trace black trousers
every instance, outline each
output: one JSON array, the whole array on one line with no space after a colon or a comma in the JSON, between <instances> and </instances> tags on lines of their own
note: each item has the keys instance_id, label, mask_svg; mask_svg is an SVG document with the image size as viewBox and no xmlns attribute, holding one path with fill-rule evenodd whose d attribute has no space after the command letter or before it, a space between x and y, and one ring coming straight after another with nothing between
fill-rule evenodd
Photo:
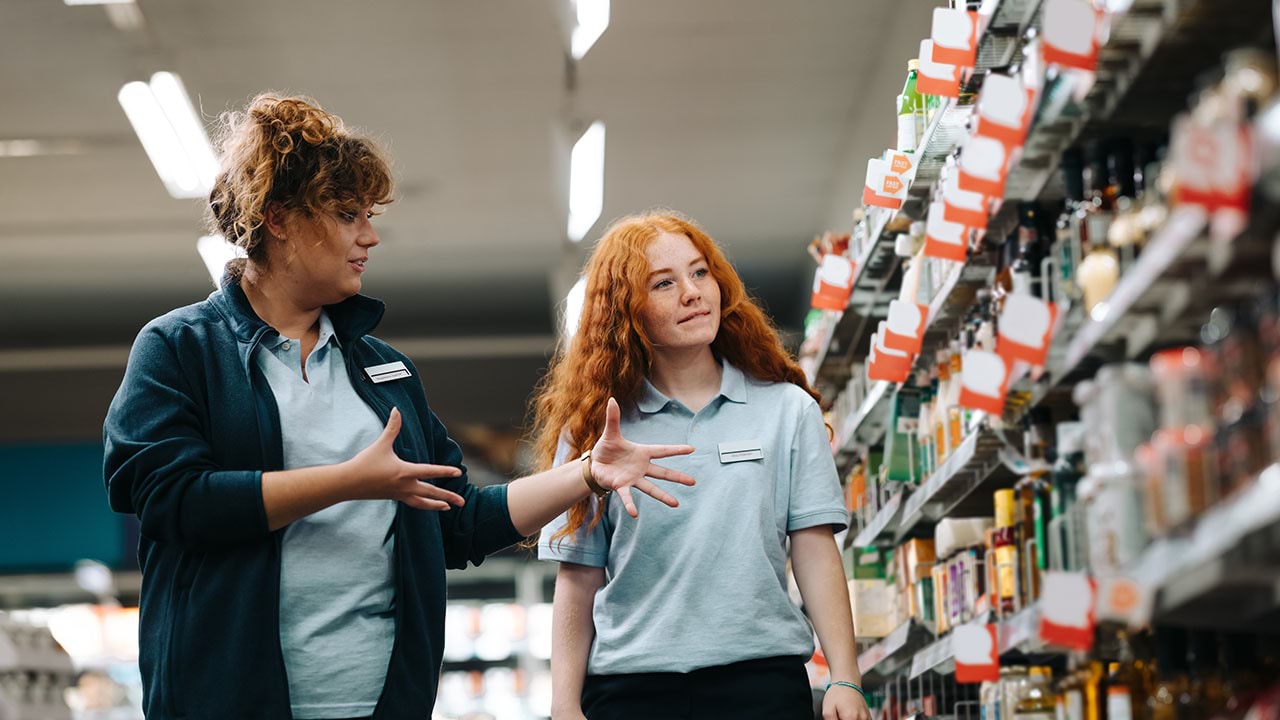
<instances>
[{"instance_id":1,"label":"black trousers","mask_svg":"<svg viewBox=\"0 0 1280 720\"><path fill-rule=\"evenodd\" d=\"M700 669L687 673L647 673L586 676L581 707L589 720L814 720L813 698L804 665L805 657L774 657Z\"/></svg>"}]
</instances>

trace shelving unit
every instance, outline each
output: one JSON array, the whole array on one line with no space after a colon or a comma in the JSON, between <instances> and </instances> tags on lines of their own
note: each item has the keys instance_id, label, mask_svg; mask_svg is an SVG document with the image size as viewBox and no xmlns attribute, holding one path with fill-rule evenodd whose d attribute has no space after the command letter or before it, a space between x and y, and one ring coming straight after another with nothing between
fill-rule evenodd
<instances>
[{"instance_id":1,"label":"shelving unit","mask_svg":"<svg viewBox=\"0 0 1280 720\"><path fill-rule=\"evenodd\" d=\"M1155 349L1201 343L1201 328L1215 308L1255 297L1271 270L1271 248L1280 225L1280 168L1267 166L1244 227L1214 241L1210 218L1202 209L1176 204L1103 303L1088 316L1062 302L1047 364L1038 370L1017 366L1004 418L984 418L929 477L896 490L882 506L855 517L847 547L886 547L929 535L941 518L991 515L991 490L1012 487L1023 448L1010 431L1028 410L1044 405L1059 412L1073 383L1092 376L1101 365L1124 360L1145 362ZM1063 154L1073 146L1105 136L1159 132L1182 107L1185 93L1153 112L1142 112L1152 85L1191 88L1190 75L1221 63L1221 52L1258 34L1254 17L1236 16L1204 0L1135 0L1125 12L1114 17L1095 77L1073 71L1049 76L1042 104L1008 179L1004 201L993 206L986 238L1003 241L1018 225L1018 203L1060 201L1065 190L1059 177ZM1152 542L1122 578L1141 590L1143 622L1228 631L1280 633L1280 468L1272 465L1242 491L1218 502L1188 529ZM859 656L868 684L893 697L935 675L950 675L956 670L952 634L937 636L913 621L905 623ZM934 351L953 338L976 302L977 290L991 286L995 273L990 245L982 247L941 284L929 305L921 364L933 361ZM1044 0L1002 0L996 6L979 42L977 69L964 89L979 92L986 72L1022 60L1022 38L1028 29L1040 30ZM869 384L866 397L847 418L838 418L833 448L842 474L882 443L896 393L914 389L882 382ZM996 626L997 652L1003 659L1065 666L1067 650L1047 644L1041 636L1042 607L1033 604L1001 617L989 611L971 622ZM969 108L949 107L932 129L904 212L916 219L935 189L937 172L959 140L938 131ZM850 364L866 352L866 339L837 331L814 376L821 387L843 387ZM888 284L861 288L860 307L877 308L898 294L897 274Z\"/></svg>"}]
</instances>

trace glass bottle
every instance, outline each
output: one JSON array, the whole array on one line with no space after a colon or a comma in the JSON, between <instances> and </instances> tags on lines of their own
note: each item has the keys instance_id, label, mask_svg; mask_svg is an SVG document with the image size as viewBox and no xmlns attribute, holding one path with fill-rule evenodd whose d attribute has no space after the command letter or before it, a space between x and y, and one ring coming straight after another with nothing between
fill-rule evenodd
<instances>
[{"instance_id":1,"label":"glass bottle","mask_svg":"<svg viewBox=\"0 0 1280 720\"><path fill-rule=\"evenodd\" d=\"M1027 682L1020 695L1015 708L1015 720L1055 720L1055 707L1054 696L1051 685L1052 677L1050 668L1042 666L1034 666L1029 669Z\"/></svg>"},{"instance_id":2,"label":"glass bottle","mask_svg":"<svg viewBox=\"0 0 1280 720\"><path fill-rule=\"evenodd\" d=\"M1021 584L1023 605L1031 604L1040 597L1041 575L1048 569L1048 549L1047 524L1051 518L1051 487L1048 480L1049 468L1045 460L1045 446L1035 423L1029 423L1024 436L1024 450L1028 464L1028 472L1014 485L1018 502L1020 553L1024 558L1021 567L1025 576Z\"/></svg>"},{"instance_id":3,"label":"glass bottle","mask_svg":"<svg viewBox=\"0 0 1280 720\"><path fill-rule=\"evenodd\" d=\"M1107 713L1107 676L1106 667L1102 661L1097 659L1089 659L1082 668L1081 677L1081 689L1083 698L1083 717L1087 720L1109 720Z\"/></svg>"},{"instance_id":4,"label":"glass bottle","mask_svg":"<svg viewBox=\"0 0 1280 720\"><path fill-rule=\"evenodd\" d=\"M1156 630L1155 640L1157 649L1157 678L1148 701L1151 720L1190 720L1192 710L1186 659L1186 635L1182 629L1161 627Z\"/></svg>"},{"instance_id":5,"label":"glass bottle","mask_svg":"<svg viewBox=\"0 0 1280 720\"><path fill-rule=\"evenodd\" d=\"M1056 221L1054 242L1060 270L1059 275L1065 299L1077 300L1079 289L1075 282L1075 277L1084 252L1081 244L1082 238L1076 229L1074 218L1079 205L1084 199L1083 162L1079 149L1071 148L1063 154L1061 168L1066 192L1062 211Z\"/></svg>"},{"instance_id":6,"label":"glass bottle","mask_svg":"<svg viewBox=\"0 0 1280 720\"><path fill-rule=\"evenodd\" d=\"M1210 717L1226 708L1228 697L1226 683L1221 671L1217 636L1213 632L1202 630L1193 630L1190 634L1190 668L1191 672L1190 693L1193 706L1193 714L1197 717Z\"/></svg>"},{"instance_id":7,"label":"glass bottle","mask_svg":"<svg viewBox=\"0 0 1280 720\"><path fill-rule=\"evenodd\" d=\"M1015 506L1014 491L1009 489L995 491L995 518L996 524L993 542L996 569L997 591L995 596L998 601L997 609L1002 616L1013 612L1017 609L1018 599L1017 577L1019 564L1018 560L1017 531L1015 520Z\"/></svg>"},{"instance_id":8,"label":"glass bottle","mask_svg":"<svg viewBox=\"0 0 1280 720\"><path fill-rule=\"evenodd\" d=\"M958 340L951 343L948 361L948 366L950 381L950 396L948 400L948 424L949 452L955 452L964 440L962 417L963 412L959 402L962 385L962 357L960 343Z\"/></svg>"},{"instance_id":9,"label":"glass bottle","mask_svg":"<svg viewBox=\"0 0 1280 720\"><path fill-rule=\"evenodd\" d=\"M1135 657L1130 638L1127 633L1121 632L1118 634L1119 646L1119 662L1111 663L1109 667L1107 690L1107 720L1147 720L1148 680L1145 669L1145 662Z\"/></svg>"}]
</instances>

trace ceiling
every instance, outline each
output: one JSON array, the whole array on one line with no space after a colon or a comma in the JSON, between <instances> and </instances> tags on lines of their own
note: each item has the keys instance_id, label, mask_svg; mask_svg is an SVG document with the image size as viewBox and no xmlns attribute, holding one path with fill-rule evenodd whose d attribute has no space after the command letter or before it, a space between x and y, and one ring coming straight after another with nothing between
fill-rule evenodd
<instances>
[{"instance_id":1,"label":"ceiling","mask_svg":"<svg viewBox=\"0 0 1280 720\"><path fill-rule=\"evenodd\" d=\"M850 211L858 204L866 160L894 141L893 99L938 3L879 0L614 0L610 27L572 73L568 72L556 0L418 1L139 0L145 29L119 32L101 7L68 7L58 0L4 0L0 13L0 139L75 140L79 154L0 159L0 396L11 411L0 414L0 442L95 439L133 334L152 316L205 297L212 287L194 248L203 209L198 202L169 199L115 99L121 85L163 69L177 72L208 119L266 88L304 93L387 144L399 179L398 201L376 223L384 242L371 256L365 291L390 303L380 335L412 347L433 404L446 422L518 426L553 339L553 304L582 258L565 240L567 157L575 129L596 118L607 122L605 209L587 244L616 216L654 206L670 206L691 215L719 240L780 325L796 332L804 315L812 269L804 244L824 228L848 230Z\"/></svg>"}]
</instances>

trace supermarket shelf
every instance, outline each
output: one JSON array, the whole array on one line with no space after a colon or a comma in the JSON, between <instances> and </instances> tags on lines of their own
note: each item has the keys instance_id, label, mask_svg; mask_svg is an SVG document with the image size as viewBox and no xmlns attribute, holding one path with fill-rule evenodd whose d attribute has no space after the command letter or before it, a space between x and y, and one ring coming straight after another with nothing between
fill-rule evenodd
<instances>
[{"instance_id":1,"label":"supermarket shelf","mask_svg":"<svg viewBox=\"0 0 1280 720\"><path fill-rule=\"evenodd\" d=\"M970 434L926 482L913 492L905 504L896 535L900 539L906 537L919 525L934 523L949 514L977 488L1001 465L1000 450L1004 444L993 430L988 429L984 424L978 430Z\"/></svg>"},{"instance_id":2,"label":"supermarket shelf","mask_svg":"<svg viewBox=\"0 0 1280 720\"><path fill-rule=\"evenodd\" d=\"M897 386L885 381L878 381L873 385L862 403L849 422L844 425L835 445L836 455L846 458L857 455L861 446L877 444L883 436L886 429L890 404L892 397L891 390Z\"/></svg>"},{"instance_id":3,"label":"supermarket shelf","mask_svg":"<svg viewBox=\"0 0 1280 720\"><path fill-rule=\"evenodd\" d=\"M858 667L862 672L864 688L875 688L905 669L909 669L915 654L933 641L935 637L921 625L913 621L908 621L897 628L888 636L868 650L858 656Z\"/></svg>"},{"instance_id":4,"label":"supermarket shelf","mask_svg":"<svg viewBox=\"0 0 1280 720\"><path fill-rule=\"evenodd\" d=\"M966 125L973 111L973 106L958 106L949 98L936 112L924 135L915 159L916 166L908 188L908 199L901 210L893 211L868 207L870 240L861 254L853 260L855 266L852 292L849 309L862 309L863 315L883 317L886 311L875 311L882 306L887 307L887 301L882 302L885 290L898 266L893 240L896 235L905 231L913 220L922 217L927 197L938 178L946 159L963 137ZM814 367L814 380L825 377L824 366L827 358L839 349L845 349L863 340L857 328L875 327L873 323L840 323L838 318L831 333L821 345Z\"/></svg>"},{"instance_id":5,"label":"supermarket shelf","mask_svg":"<svg viewBox=\"0 0 1280 720\"><path fill-rule=\"evenodd\" d=\"M1156 588L1155 616L1163 621L1257 630L1280 630L1280 617L1275 617L1280 601L1280 568L1274 560L1280 550L1280 465L1272 465L1262 472L1254 483L1207 511L1198 521L1192 534L1184 539L1159 540L1147 549L1138 565L1139 582L1146 581Z\"/></svg>"},{"instance_id":6,"label":"supermarket shelf","mask_svg":"<svg viewBox=\"0 0 1280 720\"><path fill-rule=\"evenodd\" d=\"M869 547L874 545L879 541L892 536L891 530L896 526L907 490L904 488L893 495L860 530L856 535L846 540L846 547Z\"/></svg>"},{"instance_id":7,"label":"supermarket shelf","mask_svg":"<svg viewBox=\"0 0 1280 720\"><path fill-rule=\"evenodd\" d=\"M1184 206L1174 209L1167 222L1150 242L1144 252L1116 286L1108 298L1094 308L1090 318L1083 324L1067 346L1061 366L1049 368L1054 378L1065 378L1091 353L1105 342L1114 340L1117 335L1128 328L1122 322L1161 281L1201 235L1207 218L1202 210ZM1164 304L1160 312L1165 318L1180 315L1190 297L1185 297L1182 303ZM1129 345L1135 345L1131 337Z\"/></svg>"}]
</instances>

